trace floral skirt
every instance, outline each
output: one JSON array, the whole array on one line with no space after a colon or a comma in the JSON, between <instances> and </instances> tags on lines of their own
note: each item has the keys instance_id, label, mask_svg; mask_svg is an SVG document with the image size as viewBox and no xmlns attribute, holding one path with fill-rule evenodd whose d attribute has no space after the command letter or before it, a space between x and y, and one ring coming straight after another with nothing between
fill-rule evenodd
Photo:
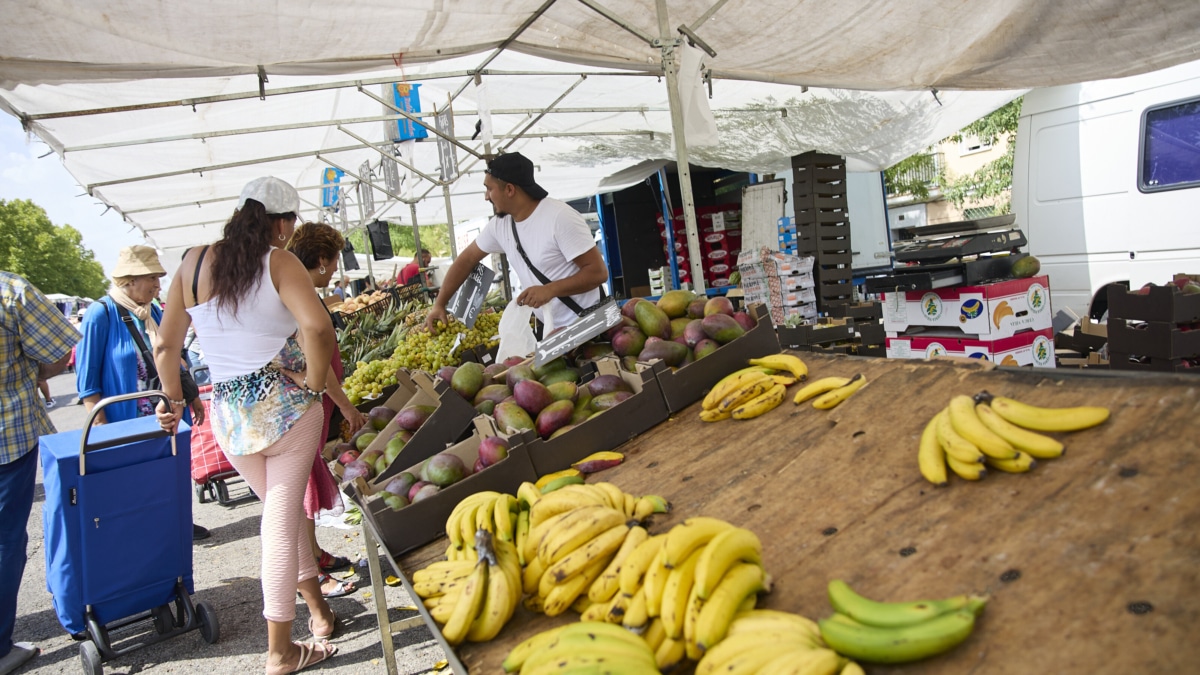
<instances>
[{"instance_id":1,"label":"floral skirt","mask_svg":"<svg viewBox=\"0 0 1200 675\"><path fill-rule=\"evenodd\" d=\"M320 399L298 386L280 371L277 363L273 362L257 371L222 382L214 383L211 410L214 437L224 452L231 455L250 455L264 450L279 440L312 405L320 405Z\"/></svg>"}]
</instances>

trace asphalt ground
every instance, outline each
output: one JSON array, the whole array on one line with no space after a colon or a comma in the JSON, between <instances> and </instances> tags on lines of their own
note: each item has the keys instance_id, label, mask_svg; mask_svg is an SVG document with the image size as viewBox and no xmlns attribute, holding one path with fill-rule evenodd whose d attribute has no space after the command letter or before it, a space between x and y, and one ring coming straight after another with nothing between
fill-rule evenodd
<instances>
[{"instance_id":1,"label":"asphalt ground","mask_svg":"<svg viewBox=\"0 0 1200 675\"><path fill-rule=\"evenodd\" d=\"M206 643L197 629L104 662L104 673L242 674L264 672L267 638L259 579L261 502L254 500L227 507L211 501L201 505L192 493L193 521L211 530L211 537L194 544L194 601L204 601L216 612L220 635L215 645ZM28 525L28 559L19 594L14 640L33 642L42 653L14 672L21 675L83 672L79 643L72 639L58 622L46 584L42 517L43 487L39 468L35 499ZM333 576L358 580L358 591L329 601L342 624L332 641L340 651L334 658L303 671L326 673L386 673L371 584L351 570ZM445 655L426 626L419 626L393 635L398 671L404 675L432 672ZM55 405L49 413L58 431L81 429L86 422L85 408L77 403L74 374L67 373L49 380ZM317 539L328 552L366 563L361 527L318 527ZM402 588L383 586L391 622L415 616L402 608L413 604ZM293 636L296 640L309 639L307 606L298 597ZM231 497L246 492L245 484L230 485ZM389 564L382 558L386 576ZM113 636L119 647L122 637Z\"/></svg>"}]
</instances>

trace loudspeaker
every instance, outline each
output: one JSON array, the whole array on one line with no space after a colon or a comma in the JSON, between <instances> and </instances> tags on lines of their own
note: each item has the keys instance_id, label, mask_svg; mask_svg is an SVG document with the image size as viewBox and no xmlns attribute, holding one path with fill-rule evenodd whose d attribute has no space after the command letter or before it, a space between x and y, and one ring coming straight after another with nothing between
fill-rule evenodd
<instances>
[{"instance_id":1,"label":"loudspeaker","mask_svg":"<svg viewBox=\"0 0 1200 675\"><path fill-rule=\"evenodd\" d=\"M343 271L354 270L361 269L354 254L354 249L349 239L346 239L342 253L342 265Z\"/></svg>"},{"instance_id":2,"label":"loudspeaker","mask_svg":"<svg viewBox=\"0 0 1200 675\"><path fill-rule=\"evenodd\" d=\"M374 260L385 260L393 257L393 252L388 222L377 220L367 225L367 230L372 250Z\"/></svg>"}]
</instances>

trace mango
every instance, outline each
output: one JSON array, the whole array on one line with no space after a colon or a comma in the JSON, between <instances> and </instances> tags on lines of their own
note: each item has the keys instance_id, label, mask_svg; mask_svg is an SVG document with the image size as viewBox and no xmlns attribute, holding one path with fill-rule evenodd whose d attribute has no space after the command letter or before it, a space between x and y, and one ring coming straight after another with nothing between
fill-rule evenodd
<instances>
[{"instance_id":1,"label":"mango","mask_svg":"<svg viewBox=\"0 0 1200 675\"><path fill-rule=\"evenodd\" d=\"M536 380L524 380L517 383L513 390L513 395L517 404L532 416L536 416L546 407L551 404L554 400L547 387Z\"/></svg>"},{"instance_id":2,"label":"mango","mask_svg":"<svg viewBox=\"0 0 1200 675\"><path fill-rule=\"evenodd\" d=\"M384 491L397 495L404 496L407 501L407 496L413 485L418 482L418 478L410 472L406 471L401 473L389 481L384 489Z\"/></svg>"},{"instance_id":3,"label":"mango","mask_svg":"<svg viewBox=\"0 0 1200 675\"><path fill-rule=\"evenodd\" d=\"M481 364L474 362L465 362L455 370L450 381L451 388L461 395L465 400L472 401L476 395L483 387L484 370Z\"/></svg>"},{"instance_id":4,"label":"mango","mask_svg":"<svg viewBox=\"0 0 1200 675\"><path fill-rule=\"evenodd\" d=\"M731 301L726 296L718 296L708 300L704 309L704 316L706 317L717 314L723 314L732 317L734 313L734 309Z\"/></svg>"},{"instance_id":5,"label":"mango","mask_svg":"<svg viewBox=\"0 0 1200 675\"><path fill-rule=\"evenodd\" d=\"M587 406L581 408L577 405L575 410L573 411L569 426L573 426L581 424L592 416L594 412ZM591 398L588 399L588 404L590 404Z\"/></svg>"},{"instance_id":6,"label":"mango","mask_svg":"<svg viewBox=\"0 0 1200 675\"><path fill-rule=\"evenodd\" d=\"M550 441L568 432L576 427L576 423L572 423L558 429L550 436Z\"/></svg>"},{"instance_id":7,"label":"mango","mask_svg":"<svg viewBox=\"0 0 1200 675\"><path fill-rule=\"evenodd\" d=\"M640 329L636 328L624 327L612 340L613 351L619 356L624 357L637 357L644 347L647 337Z\"/></svg>"},{"instance_id":8,"label":"mango","mask_svg":"<svg viewBox=\"0 0 1200 675\"><path fill-rule=\"evenodd\" d=\"M681 318L686 316L689 304L694 300L696 296L694 292L687 290L671 290L663 294L657 302L657 307L665 313L671 319Z\"/></svg>"},{"instance_id":9,"label":"mango","mask_svg":"<svg viewBox=\"0 0 1200 675\"><path fill-rule=\"evenodd\" d=\"M574 402L578 389L576 383L572 382L557 382L546 386L552 398L556 401L569 401Z\"/></svg>"},{"instance_id":10,"label":"mango","mask_svg":"<svg viewBox=\"0 0 1200 675\"><path fill-rule=\"evenodd\" d=\"M579 358L583 360L595 360L614 352L613 346L609 343L587 343L580 348L579 354Z\"/></svg>"},{"instance_id":11,"label":"mango","mask_svg":"<svg viewBox=\"0 0 1200 675\"><path fill-rule=\"evenodd\" d=\"M348 482L352 481L356 478L362 478L369 481L374 475L374 469L366 462L360 459L349 462L345 467L343 474L343 481Z\"/></svg>"},{"instance_id":12,"label":"mango","mask_svg":"<svg viewBox=\"0 0 1200 675\"><path fill-rule=\"evenodd\" d=\"M687 352L685 357L679 365L680 368L694 362L696 358L693 350L688 347Z\"/></svg>"},{"instance_id":13,"label":"mango","mask_svg":"<svg viewBox=\"0 0 1200 675\"><path fill-rule=\"evenodd\" d=\"M610 409L633 396L633 394L627 391L615 391L597 396L592 399L590 405L593 411L598 412Z\"/></svg>"},{"instance_id":14,"label":"mango","mask_svg":"<svg viewBox=\"0 0 1200 675\"><path fill-rule=\"evenodd\" d=\"M384 456L387 460L387 463L390 465L400 453L407 442L397 434L398 435L392 437L387 443L384 450Z\"/></svg>"},{"instance_id":15,"label":"mango","mask_svg":"<svg viewBox=\"0 0 1200 675\"><path fill-rule=\"evenodd\" d=\"M435 376L447 382L451 381L454 373L458 368L455 366L443 366L437 370Z\"/></svg>"},{"instance_id":16,"label":"mango","mask_svg":"<svg viewBox=\"0 0 1200 675\"><path fill-rule=\"evenodd\" d=\"M561 356L539 366L533 366L534 379L541 381L545 377L551 373L565 369L567 365L565 358Z\"/></svg>"},{"instance_id":17,"label":"mango","mask_svg":"<svg viewBox=\"0 0 1200 675\"><path fill-rule=\"evenodd\" d=\"M496 402L491 400L483 400L474 406L477 411L481 414L488 415L492 415L495 408Z\"/></svg>"},{"instance_id":18,"label":"mango","mask_svg":"<svg viewBox=\"0 0 1200 675\"><path fill-rule=\"evenodd\" d=\"M685 328L683 335L686 345L694 349L699 342L707 337L703 329L701 319L691 319Z\"/></svg>"},{"instance_id":19,"label":"mango","mask_svg":"<svg viewBox=\"0 0 1200 675\"><path fill-rule=\"evenodd\" d=\"M418 480L410 489L407 496L410 502L415 501L415 495L423 488L432 484L424 480Z\"/></svg>"},{"instance_id":20,"label":"mango","mask_svg":"<svg viewBox=\"0 0 1200 675\"><path fill-rule=\"evenodd\" d=\"M355 444L356 448L361 452L365 451L369 445L373 442L377 435L377 433L368 432L356 436Z\"/></svg>"},{"instance_id":21,"label":"mango","mask_svg":"<svg viewBox=\"0 0 1200 675\"><path fill-rule=\"evenodd\" d=\"M620 365L623 370L630 372L638 373L637 366L637 356L626 356L621 359Z\"/></svg>"},{"instance_id":22,"label":"mango","mask_svg":"<svg viewBox=\"0 0 1200 675\"><path fill-rule=\"evenodd\" d=\"M632 328L640 330L636 321L628 317L622 316L619 323L606 331L606 339L611 343L618 333L619 334L623 328Z\"/></svg>"},{"instance_id":23,"label":"mango","mask_svg":"<svg viewBox=\"0 0 1200 675\"><path fill-rule=\"evenodd\" d=\"M501 363L492 363L484 368L484 373L486 377L494 379L497 375L507 370L507 366L505 366Z\"/></svg>"},{"instance_id":24,"label":"mango","mask_svg":"<svg viewBox=\"0 0 1200 675\"><path fill-rule=\"evenodd\" d=\"M494 384L483 387L476 395L472 401L477 405L485 400L498 403L512 394L511 389L507 386L503 384Z\"/></svg>"},{"instance_id":25,"label":"mango","mask_svg":"<svg viewBox=\"0 0 1200 675\"><path fill-rule=\"evenodd\" d=\"M507 371L505 383L510 389L514 389L517 383L524 380L537 380L534 375L532 366L529 364L521 364L510 367Z\"/></svg>"},{"instance_id":26,"label":"mango","mask_svg":"<svg viewBox=\"0 0 1200 675\"><path fill-rule=\"evenodd\" d=\"M536 432L544 439L548 439L554 431L570 423L575 408L571 401L555 401L555 402L547 406L539 413L535 422Z\"/></svg>"},{"instance_id":27,"label":"mango","mask_svg":"<svg viewBox=\"0 0 1200 675\"><path fill-rule=\"evenodd\" d=\"M748 331L754 328L756 324L755 319L750 316L747 312L740 311L733 314L734 318L738 324L742 326L744 330Z\"/></svg>"},{"instance_id":28,"label":"mango","mask_svg":"<svg viewBox=\"0 0 1200 675\"><path fill-rule=\"evenodd\" d=\"M410 502L415 503L424 500L437 494L441 488L433 483L427 483L423 485L414 493Z\"/></svg>"},{"instance_id":29,"label":"mango","mask_svg":"<svg viewBox=\"0 0 1200 675\"><path fill-rule=\"evenodd\" d=\"M623 378L617 375L606 374L600 375L588 382L586 386L589 393L592 397L619 391L632 393L633 389Z\"/></svg>"},{"instance_id":30,"label":"mango","mask_svg":"<svg viewBox=\"0 0 1200 675\"><path fill-rule=\"evenodd\" d=\"M384 472L390 464L390 462L385 454L380 454L375 460L373 465L374 475L378 476Z\"/></svg>"},{"instance_id":31,"label":"mango","mask_svg":"<svg viewBox=\"0 0 1200 675\"><path fill-rule=\"evenodd\" d=\"M695 319L700 319L704 317L704 311L707 301L706 297L698 297L689 303L687 313L688 318Z\"/></svg>"},{"instance_id":32,"label":"mango","mask_svg":"<svg viewBox=\"0 0 1200 675\"><path fill-rule=\"evenodd\" d=\"M440 487L444 487L457 482L467 475L467 470L461 458L454 454L442 452L437 454L430 458L423 468L422 477L427 481Z\"/></svg>"},{"instance_id":33,"label":"mango","mask_svg":"<svg viewBox=\"0 0 1200 675\"><path fill-rule=\"evenodd\" d=\"M635 311L637 305L647 301L642 298L631 298L622 305L621 310L622 316L632 319L636 319Z\"/></svg>"},{"instance_id":34,"label":"mango","mask_svg":"<svg viewBox=\"0 0 1200 675\"><path fill-rule=\"evenodd\" d=\"M696 360L700 359L714 352L720 345L712 339L706 338L697 343L693 351Z\"/></svg>"},{"instance_id":35,"label":"mango","mask_svg":"<svg viewBox=\"0 0 1200 675\"><path fill-rule=\"evenodd\" d=\"M503 361L503 364L506 369L516 365L520 364L526 360L526 357L514 356L510 356Z\"/></svg>"},{"instance_id":36,"label":"mango","mask_svg":"<svg viewBox=\"0 0 1200 675\"><path fill-rule=\"evenodd\" d=\"M580 377L579 371L572 368L564 368L564 369L553 372L540 379L541 383L548 387L553 384L566 382L573 383L578 381Z\"/></svg>"},{"instance_id":37,"label":"mango","mask_svg":"<svg viewBox=\"0 0 1200 675\"><path fill-rule=\"evenodd\" d=\"M505 438L498 436L488 436L481 440L478 453L478 458L483 468L485 468L501 461L507 457L510 446L509 442Z\"/></svg>"},{"instance_id":38,"label":"mango","mask_svg":"<svg viewBox=\"0 0 1200 675\"><path fill-rule=\"evenodd\" d=\"M1033 256L1027 256L1015 262L1012 266L1012 275L1016 278L1027 278L1035 276L1040 272L1040 260Z\"/></svg>"},{"instance_id":39,"label":"mango","mask_svg":"<svg viewBox=\"0 0 1200 675\"><path fill-rule=\"evenodd\" d=\"M376 406L369 411L368 416L369 426L377 432L382 431L396 414L396 411L386 406Z\"/></svg>"},{"instance_id":40,"label":"mango","mask_svg":"<svg viewBox=\"0 0 1200 675\"><path fill-rule=\"evenodd\" d=\"M436 410L436 406L415 405L409 406L401 410L394 419L397 425L402 429L414 432L421 427Z\"/></svg>"},{"instance_id":41,"label":"mango","mask_svg":"<svg viewBox=\"0 0 1200 675\"><path fill-rule=\"evenodd\" d=\"M534 421L525 410L514 402L503 402L496 405L494 415L499 430L506 435L511 435L524 430L531 430L535 428Z\"/></svg>"},{"instance_id":42,"label":"mango","mask_svg":"<svg viewBox=\"0 0 1200 675\"><path fill-rule=\"evenodd\" d=\"M706 335L721 345L728 344L745 333L745 329L730 315L722 313L707 315L702 321L702 327Z\"/></svg>"},{"instance_id":43,"label":"mango","mask_svg":"<svg viewBox=\"0 0 1200 675\"><path fill-rule=\"evenodd\" d=\"M669 366L674 367L679 366L687 355L689 349L686 345L671 341L658 341L647 345L639 356L639 361L648 362L659 358Z\"/></svg>"},{"instance_id":44,"label":"mango","mask_svg":"<svg viewBox=\"0 0 1200 675\"><path fill-rule=\"evenodd\" d=\"M647 337L654 336L662 338L670 338L670 321L666 314L655 305L648 302L641 302L635 306L635 318L641 330Z\"/></svg>"},{"instance_id":45,"label":"mango","mask_svg":"<svg viewBox=\"0 0 1200 675\"><path fill-rule=\"evenodd\" d=\"M672 319L670 323L671 331L670 339L677 339L682 337L687 326L692 320L685 317Z\"/></svg>"},{"instance_id":46,"label":"mango","mask_svg":"<svg viewBox=\"0 0 1200 675\"><path fill-rule=\"evenodd\" d=\"M407 497L395 494L385 491L378 494L382 499L385 505L394 511L398 511L405 507L409 504Z\"/></svg>"}]
</instances>

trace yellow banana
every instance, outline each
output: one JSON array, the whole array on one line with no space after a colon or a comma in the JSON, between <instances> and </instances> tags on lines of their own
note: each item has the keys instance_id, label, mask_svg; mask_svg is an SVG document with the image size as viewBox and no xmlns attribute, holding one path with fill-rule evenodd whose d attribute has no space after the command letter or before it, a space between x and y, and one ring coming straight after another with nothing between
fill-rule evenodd
<instances>
[{"instance_id":1,"label":"yellow banana","mask_svg":"<svg viewBox=\"0 0 1200 675\"><path fill-rule=\"evenodd\" d=\"M660 534L646 539L633 550L621 565L619 573L619 590L630 598L641 587L643 578L653 560L665 543L667 536Z\"/></svg>"},{"instance_id":2,"label":"yellow banana","mask_svg":"<svg viewBox=\"0 0 1200 675\"><path fill-rule=\"evenodd\" d=\"M644 673L655 664L652 653L641 638L618 626L596 622L576 622L555 630L553 636L548 640L535 636L526 642L537 639L533 645L519 644L502 664L507 672L519 670L522 674L563 672L573 665L602 665L606 663L617 670L611 672Z\"/></svg>"},{"instance_id":3,"label":"yellow banana","mask_svg":"<svg viewBox=\"0 0 1200 675\"><path fill-rule=\"evenodd\" d=\"M537 557L537 553L541 543L549 533L553 531L560 523L571 515L572 511L566 511L556 514L548 518L542 523L534 525L532 521L532 511L531 518L530 531L525 543L523 551L527 565L532 559Z\"/></svg>"},{"instance_id":4,"label":"yellow banana","mask_svg":"<svg viewBox=\"0 0 1200 675\"><path fill-rule=\"evenodd\" d=\"M1024 452L1018 451L1018 456L1012 459L1002 460L989 457L987 460L988 465L1002 471L1009 473L1021 473L1026 472L1036 467L1037 462L1032 456Z\"/></svg>"},{"instance_id":5,"label":"yellow banana","mask_svg":"<svg viewBox=\"0 0 1200 675\"><path fill-rule=\"evenodd\" d=\"M714 409L723 397L740 385L743 380L751 376L773 374L773 369L754 366L733 372L721 380L710 390L703 400L702 409Z\"/></svg>"},{"instance_id":6,"label":"yellow banana","mask_svg":"<svg viewBox=\"0 0 1200 675\"><path fill-rule=\"evenodd\" d=\"M608 612L604 618L605 622L616 624L620 624L627 610L632 599L632 594L627 594L623 592L618 592L608 604Z\"/></svg>"},{"instance_id":7,"label":"yellow banana","mask_svg":"<svg viewBox=\"0 0 1200 675\"><path fill-rule=\"evenodd\" d=\"M732 418L732 411L729 410L721 411L714 409L709 410L702 410L700 414L701 421L708 422L716 422Z\"/></svg>"},{"instance_id":8,"label":"yellow banana","mask_svg":"<svg viewBox=\"0 0 1200 675\"><path fill-rule=\"evenodd\" d=\"M578 574L562 583L554 586L543 599L543 612L548 616L556 616L566 611L572 604L595 580L603 570L607 562L607 559L600 558L595 560L591 565Z\"/></svg>"},{"instance_id":9,"label":"yellow banana","mask_svg":"<svg viewBox=\"0 0 1200 675\"><path fill-rule=\"evenodd\" d=\"M535 484L531 482L525 481L518 487L517 496L519 502L523 508L530 509L542 496Z\"/></svg>"},{"instance_id":10,"label":"yellow banana","mask_svg":"<svg viewBox=\"0 0 1200 675\"><path fill-rule=\"evenodd\" d=\"M760 565L749 563L739 563L729 570L714 590L710 599L704 602L696 621L695 637L694 641L701 654L724 638L740 604L748 596L764 590L765 575Z\"/></svg>"},{"instance_id":11,"label":"yellow banana","mask_svg":"<svg viewBox=\"0 0 1200 675\"><path fill-rule=\"evenodd\" d=\"M762 663L761 672L782 675L836 675L841 667L841 659L838 653L829 649L799 649L777 655L775 659Z\"/></svg>"},{"instance_id":12,"label":"yellow banana","mask_svg":"<svg viewBox=\"0 0 1200 675\"><path fill-rule=\"evenodd\" d=\"M779 406L785 398L786 388L783 384L775 384L760 396L743 403L732 410L732 417L736 419L751 419L759 416Z\"/></svg>"},{"instance_id":13,"label":"yellow banana","mask_svg":"<svg viewBox=\"0 0 1200 675\"><path fill-rule=\"evenodd\" d=\"M985 456L978 448L962 437L954 430L950 420L949 411L944 408L935 418L938 439L948 458L953 458L959 462L965 464L982 462Z\"/></svg>"},{"instance_id":14,"label":"yellow banana","mask_svg":"<svg viewBox=\"0 0 1200 675\"><path fill-rule=\"evenodd\" d=\"M587 506L607 506L607 499L601 495L591 492L584 492L571 490L563 492L565 488L543 496L530 510L530 520L531 530L536 528L541 524L553 516Z\"/></svg>"},{"instance_id":15,"label":"yellow banana","mask_svg":"<svg viewBox=\"0 0 1200 675\"><path fill-rule=\"evenodd\" d=\"M1033 406L1009 398L996 396L992 397L988 401L994 411L1010 422L1024 428L1036 431L1058 432L1077 431L1099 425L1108 419L1110 413L1107 408L1094 406L1084 406L1065 408L1049 408Z\"/></svg>"},{"instance_id":16,"label":"yellow banana","mask_svg":"<svg viewBox=\"0 0 1200 675\"><path fill-rule=\"evenodd\" d=\"M513 495L503 494L495 500L493 519L496 525L496 534L502 540L509 543L514 542L516 522L513 515L518 511L518 502Z\"/></svg>"},{"instance_id":17,"label":"yellow banana","mask_svg":"<svg viewBox=\"0 0 1200 675\"><path fill-rule=\"evenodd\" d=\"M508 673L519 671L527 658L533 653L542 651L558 637L568 626L560 626L534 635L520 643L510 651L502 663L503 670Z\"/></svg>"},{"instance_id":18,"label":"yellow banana","mask_svg":"<svg viewBox=\"0 0 1200 675\"><path fill-rule=\"evenodd\" d=\"M695 669L695 675L712 675L717 672L726 675L751 675L760 672L763 665L785 652L790 652L809 648L806 644L790 642L784 634L768 632L767 633L730 635L705 652Z\"/></svg>"},{"instance_id":19,"label":"yellow banana","mask_svg":"<svg viewBox=\"0 0 1200 675\"><path fill-rule=\"evenodd\" d=\"M808 370L807 365L799 358L790 354L781 353L773 355L749 360L750 365L761 366L779 371L787 371L797 380L803 381L807 376Z\"/></svg>"},{"instance_id":20,"label":"yellow banana","mask_svg":"<svg viewBox=\"0 0 1200 675\"><path fill-rule=\"evenodd\" d=\"M443 625L449 621L455 610L456 603L441 602L443 603L437 603L432 606L427 606L431 616L437 623Z\"/></svg>"},{"instance_id":21,"label":"yellow banana","mask_svg":"<svg viewBox=\"0 0 1200 675\"><path fill-rule=\"evenodd\" d=\"M952 398L948 407L951 423L955 431L989 457L1000 459L1011 459L1015 457L1017 452L1013 446L996 434L982 422L976 413L974 400L970 396L959 395Z\"/></svg>"},{"instance_id":22,"label":"yellow banana","mask_svg":"<svg viewBox=\"0 0 1200 675\"><path fill-rule=\"evenodd\" d=\"M661 617L667 636L680 640L683 636L684 620L686 615L688 599L692 596L697 567L702 556L707 547L694 550L682 564L672 570L664 587L661 603Z\"/></svg>"},{"instance_id":23,"label":"yellow banana","mask_svg":"<svg viewBox=\"0 0 1200 675\"><path fill-rule=\"evenodd\" d=\"M613 483L601 481L590 485L598 492L602 492L605 496L609 507L619 510L624 510L625 500L626 493Z\"/></svg>"},{"instance_id":24,"label":"yellow banana","mask_svg":"<svg viewBox=\"0 0 1200 675\"><path fill-rule=\"evenodd\" d=\"M985 426L1004 439L1017 449L1039 459L1047 459L1056 458L1062 455L1064 451L1064 445L1055 439L1023 428L1013 424L998 414L987 403L980 403L975 406L976 413Z\"/></svg>"},{"instance_id":25,"label":"yellow banana","mask_svg":"<svg viewBox=\"0 0 1200 675\"><path fill-rule=\"evenodd\" d=\"M647 644L651 651L656 651L666 637L666 635L661 618L656 617L650 621L641 637Z\"/></svg>"},{"instance_id":26,"label":"yellow banana","mask_svg":"<svg viewBox=\"0 0 1200 675\"><path fill-rule=\"evenodd\" d=\"M483 642L493 639L510 619L521 597L520 589L513 586L511 575L498 564L488 566L487 587L482 607L466 634L466 639L473 642Z\"/></svg>"},{"instance_id":27,"label":"yellow banana","mask_svg":"<svg viewBox=\"0 0 1200 675\"><path fill-rule=\"evenodd\" d=\"M814 646L822 646L819 642L819 628L816 622L800 615L776 610L757 609L749 611L740 612L736 615L727 632L727 638L744 633L781 633L791 636L791 639L800 640L806 639Z\"/></svg>"},{"instance_id":28,"label":"yellow banana","mask_svg":"<svg viewBox=\"0 0 1200 675\"><path fill-rule=\"evenodd\" d=\"M425 581L413 582L413 588L415 593L422 598L430 598L444 595L458 591L465 587L466 581L470 574L469 572L466 576L457 578L451 578L435 581Z\"/></svg>"},{"instance_id":29,"label":"yellow banana","mask_svg":"<svg viewBox=\"0 0 1200 675\"><path fill-rule=\"evenodd\" d=\"M633 596L625 613L622 618L622 625L631 629L640 629L647 625L650 618L647 612L647 598L646 587L642 586Z\"/></svg>"},{"instance_id":30,"label":"yellow banana","mask_svg":"<svg viewBox=\"0 0 1200 675\"><path fill-rule=\"evenodd\" d=\"M588 590L588 596L592 601L597 603L609 601L619 588L619 570L625 559L632 553L635 548L649 537L647 531L642 526L635 526L629 529L615 555L598 578Z\"/></svg>"},{"instance_id":31,"label":"yellow banana","mask_svg":"<svg viewBox=\"0 0 1200 675\"><path fill-rule=\"evenodd\" d=\"M945 453L938 438L937 432L938 416L935 415L925 426L920 437L918 455L918 466L923 477L935 486L945 486L948 480Z\"/></svg>"},{"instance_id":32,"label":"yellow banana","mask_svg":"<svg viewBox=\"0 0 1200 675\"><path fill-rule=\"evenodd\" d=\"M867 385L867 379L860 374L855 374L846 385L842 386L823 394L815 399L812 404L814 408L827 410L835 407L844 401L856 392Z\"/></svg>"},{"instance_id":33,"label":"yellow banana","mask_svg":"<svg viewBox=\"0 0 1200 675\"><path fill-rule=\"evenodd\" d=\"M845 665L842 668L839 675L866 675L864 670L861 665L853 661L847 661Z\"/></svg>"},{"instance_id":34,"label":"yellow banana","mask_svg":"<svg viewBox=\"0 0 1200 675\"><path fill-rule=\"evenodd\" d=\"M775 374L770 376L772 380L775 384L780 384L785 386L790 386L796 383L797 379L790 375Z\"/></svg>"},{"instance_id":35,"label":"yellow banana","mask_svg":"<svg viewBox=\"0 0 1200 675\"><path fill-rule=\"evenodd\" d=\"M603 601L601 602L593 602L581 613L580 620L585 622L600 621L605 621L610 607L610 601ZM581 598L586 596L580 596Z\"/></svg>"},{"instance_id":36,"label":"yellow banana","mask_svg":"<svg viewBox=\"0 0 1200 675\"><path fill-rule=\"evenodd\" d=\"M475 510L476 531L485 530L492 534L496 534L498 526L494 519L495 509L495 503L503 500L503 495L499 498L485 501Z\"/></svg>"},{"instance_id":37,"label":"yellow banana","mask_svg":"<svg viewBox=\"0 0 1200 675\"><path fill-rule=\"evenodd\" d=\"M525 594L537 594L539 589L539 584L541 579L544 574L545 568L541 560L537 555L533 555L528 561L522 572L522 589Z\"/></svg>"},{"instance_id":38,"label":"yellow banana","mask_svg":"<svg viewBox=\"0 0 1200 675\"><path fill-rule=\"evenodd\" d=\"M703 549L695 571L695 583L697 587L697 596L706 601L713 590L729 569L739 562L747 562L762 565L762 546L758 537L752 532L744 528L732 527L716 535Z\"/></svg>"},{"instance_id":39,"label":"yellow banana","mask_svg":"<svg viewBox=\"0 0 1200 675\"><path fill-rule=\"evenodd\" d=\"M670 672L676 668L684 659L686 655L685 642L681 639L666 638L659 646L655 653L656 665L661 672Z\"/></svg>"},{"instance_id":40,"label":"yellow banana","mask_svg":"<svg viewBox=\"0 0 1200 675\"><path fill-rule=\"evenodd\" d=\"M776 384L769 376L761 375L757 378L752 378L746 381L743 385L727 394L718 404L715 409L718 413L730 411L751 400L760 396Z\"/></svg>"},{"instance_id":41,"label":"yellow banana","mask_svg":"<svg viewBox=\"0 0 1200 675\"><path fill-rule=\"evenodd\" d=\"M622 509L625 514L630 517L635 517L637 498L630 494L626 493L624 497L624 503Z\"/></svg>"},{"instance_id":42,"label":"yellow banana","mask_svg":"<svg viewBox=\"0 0 1200 675\"><path fill-rule=\"evenodd\" d=\"M793 400L796 405L825 393L846 385L850 382L850 378L840 377L826 377L811 382L799 390L795 395Z\"/></svg>"},{"instance_id":43,"label":"yellow banana","mask_svg":"<svg viewBox=\"0 0 1200 675\"><path fill-rule=\"evenodd\" d=\"M606 567L612 556L618 550L625 539L630 528L626 524L621 523L584 543L548 567L543 575L542 584L546 584L546 579L550 579L552 583L562 583L591 566L598 560L603 560ZM542 596L547 593L539 592Z\"/></svg>"},{"instance_id":44,"label":"yellow banana","mask_svg":"<svg viewBox=\"0 0 1200 675\"><path fill-rule=\"evenodd\" d=\"M594 506L572 511L572 517L563 520L555 531L549 532L539 547L538 554L546 565L552 565L588 541L613 528L625 524L626 518L622 512L605 506Z\"/></svg>"},{"instance_id":45,"label":"yellow banana","mask_svg":"<svg viewBox=\"0 0 1200 675\"><path fill-rule=\"evenodd\" d=\"M529 535L530 525L530 513L528 509L522 508L518 513L515 533L513 542L519 557L520 564L523 565L526 563L524 552L524 548Z\"/></svg>"},{"instance_id":46,"label":"yellow banana","mask_svg":"<svg viewBox=\"0 0 1200 675\"><path fill-rule=\"evenodd\" d=\"M593 603L590 600L585 594L580 594L572 604L570 608L573 611L582 615L585 612L590 608Z\"/></svg>"},{"instance_id":47,"label":"yellow banana","mask_svg":"<svg viewBox=\"0 0 1200 675\"><path fill-rule=\"evenodd\" d=\"M449 577L456 578L462 578L468 575L473 568L473 564L465 561L451 561L447 560L432 563L424 568L415 571L412 575L413 582L424 581L434 581Z\"/></svg>"},{"instance_id":48,"label":"yellow banana","mask_svg":"<svg viewBox=\"0 0 1200 675\"><path fill-rule=\"evenodd\" d=\"M704 603L698 596L694 583L687 600L683 624L683 639L688 657L698 662L702 654L696 643L696 632L698 619Z\"/></svg>"},{"instance_id":49,"label":"yellow banana","mask_svg":"<svg viewBox=\"0 0 1200 675\"><path fill-rule=\"evenodd\" d=\"M450 617L442 628L442 633L448 644L455 646L461 643L465 638L474 620L479 614L484 602L488 580L488 567L486 563L480 562L467 580L460 597L455 605Z\"/></svg>"},{"instance_id":50,"label":"yellow banana","mask_svg":"<svg viewBox=\"0 0 1200 675\"><path fill-rule=\"evenodd\" d=\"M957 475L966 480L979 480L986 476L987 472L984 464L975 462L965 463L960 461L952 455L947 452L946 459L949 468Z\"/></svg>"},{"instance_id":51,"label":"yellow banana","mask_svg":"<svg viewBox=\"0 0 1200 675\"><path fill-rule=\"evenodd\" d=\"M694 550L708 543L712 538L733 526L725 521L709 517L692 517L675 526L667 533L665 542L666 554L664 564L669 568L674 568L684 560Z\"/></svg>"}]
</instances>

